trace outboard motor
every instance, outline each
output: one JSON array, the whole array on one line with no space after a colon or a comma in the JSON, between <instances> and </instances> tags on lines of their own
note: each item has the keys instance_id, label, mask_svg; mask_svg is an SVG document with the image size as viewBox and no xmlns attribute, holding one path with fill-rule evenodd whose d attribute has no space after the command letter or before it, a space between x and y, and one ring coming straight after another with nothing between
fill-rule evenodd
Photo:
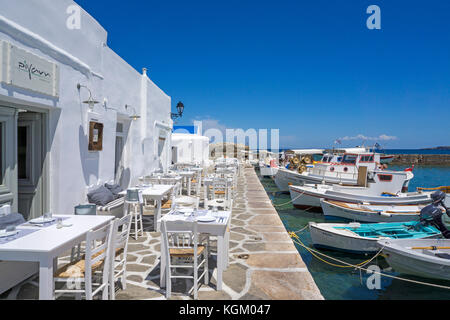
<instances>
[{"instance_id":1,"label":"outboard motor","mask_svg":"<svg viewBox=\"0 0 450 320\"><path fill-rule=\"evenodd\" d=\"M450 218L450 209L447 208L444 203L445 198L445 194L441 191L436 191L431 195L432 203L423 208L420 213L420 222L422 225L426 225L430 224L434 226L440 230L445 238L450 239L450 232L445 226L442 221L442 217L443 213L442 208L444 208L447 214Z\"/></svg>"}]
</instances>

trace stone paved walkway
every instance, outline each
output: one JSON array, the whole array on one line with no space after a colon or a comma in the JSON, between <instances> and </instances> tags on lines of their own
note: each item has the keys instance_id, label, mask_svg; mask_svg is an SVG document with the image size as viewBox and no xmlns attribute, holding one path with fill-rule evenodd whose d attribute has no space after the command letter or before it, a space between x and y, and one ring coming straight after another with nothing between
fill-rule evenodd
<instances>
[{"instance_id":1,"label":"stone paved walkway","mask_svg":"<svg viewBox=\"0 0 450 320\"><path fill-rule=\"evenodd\" d=\"M216 259L214 255L210 260L210 269L214 270L210 275L210 284L200 286L199 295L199 300L262 299L324 299L318 289L270 201L253 168L246 168L243 175L239 177L238 188L232 212L230 243L230 264L223 276L223 290L219 292L215 290L216 278ZM130 238L129 242L127 272L127 290L118 290L116 296L117 300L142 299L165 299L165 292L159 288L160 233L146 231L144 236L136 240ZM27 282L1 295L0 299L37 299L37 279ZM192 284L190 280L178 279L173 281L173 289L172 299L192 299L184 293L191 288ZM152 230L152 222L145 224L145 230Z\"/></svg>"}]
</instances>

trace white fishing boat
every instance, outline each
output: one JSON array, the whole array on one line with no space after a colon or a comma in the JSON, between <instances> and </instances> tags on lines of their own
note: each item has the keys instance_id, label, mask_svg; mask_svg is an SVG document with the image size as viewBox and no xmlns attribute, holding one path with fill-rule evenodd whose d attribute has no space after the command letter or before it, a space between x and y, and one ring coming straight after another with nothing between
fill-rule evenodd
<instances>
[{"instance_id":1,"label":"white fishing boat","mask_svg":"<svg viewBox=\"0 0 450 320\"><path fill-rule=\"evenodd\" d=\"M342 251L358 254L375 253L380 250L377 241L383 239L411 239L436 238L441 236L441 232L433 226L424 226L417 222L391 223L377 223L363 224L354 222L349 224L339 223L321 223L309 222L309 228L312 242L315 247L320 248Z\"/></svg>"},{"instance_id":2,"label":"white fishing boat","mask_svg":"<svg viewBox=\"0 0 450 320\"><path fill-rule=\"evenodd\" d=\"M270 152L263 150L262 149L259 153L260 160L259 163L260 175L263 177L272 177L277 173L278 169L278 159L279 155L276 153Z\"/></svg>"},{"instance_id":3,"label":"white fishing boat","mask_svg":"<svg viewBox=\"0 0 450 320\"><path fill-rule=\"evenodd\" d=\"M431 192L411 192L405 193L397 191L402 187L397 188L399 183L395 184L389 184L383 185L378 182L368 187L343 186L339 185L327 185L323 184L317 185L289 186L291 198L294 207L301 209L317 209L321 210L321 204L320 199L352 203L380 205L414 205L427 204L431 202Z\"/></svg>"},{"instance_id":4,"label":"white fishing boat","mask_svg":"<svg viewBox=\"0 0 450 320\"><path fill-rule=\"evenodd\" d=\"M262 163L260 163L260 175L263 177L272 177L276 175L279 169L277 165L273 165L273 163L268 164ZM274 161L273 159L272 161Z\"/></svg>"},{"instance_id":5,"label":"white fishing boat","mask_svg":"<svg viewBox=\"0 0 450 320\"><path fill-rule=\"evenodd\" d=\"M359 203L352 203L320 199L321 207L326 220L332 220L351 221L372 223L387 222L400 222L415 221L419 220L420 212L425 205L378 205Z\"/></svg>"},{"instance_id":6,"label":"white fishing boat","mask_svg":"<svg viewBox=\"0 0 450 320\"><path fill-rule=\"evenodd\" d=\"M294 166L297 170L291 170L288 168L280 168L275 176L275 182L280 191L285 192L289 191L289 185L294 185L317 184L323 183L330 184L340 184L352 186L362 185L367 175L369 177L380 174L389 174L395 171L388 171L381 163L381 155L370 151L366 148L362 147L356 148L334 149L329 153L324 154L320 162L315 163L310 169L305 166ZM403 186L403 191L406 191L408 187L408 182Z\"/></svg>"},{"instance_id":7,"label":"white fishing boat","mask_svg":"<svg viewBox=\"0 0 450 320\"><path fill-rule=\"evenodd\" d=\"M388 240L379 240L378 245L382 250L385 258L394 271L405 274L428 278L444 280L450 280L450 239L390 239Z\"/></svg>"}]
</instances>

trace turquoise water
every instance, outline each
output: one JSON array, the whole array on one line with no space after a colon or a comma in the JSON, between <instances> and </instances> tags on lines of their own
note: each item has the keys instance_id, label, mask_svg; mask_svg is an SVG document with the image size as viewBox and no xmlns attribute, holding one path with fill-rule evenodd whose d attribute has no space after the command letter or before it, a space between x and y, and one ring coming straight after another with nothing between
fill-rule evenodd
<instances>
[{"instance_id":1,"label":"turquoise water","mask_svg":"<svg viewBox=\"0 0 450 320\"><path fill-rule=\"evenodd\" d=\"M355 270L351 268L340 268L328 265L315 258L305 249L296 244L297 248L325 299L340 300L354 300L363 299L367 300L386 299L450 299L450 290L430 287L385 277L381 277L381 289L369 290L365 282L369 276L363 271ZM262 183L273 202L285 226L288 231L296 231L302 229L310 221L325 222L322 214L308 212L296 209L289 203L290 199L289 194L281 194L271 178L261 178ZM410 190L415 190L416 186L427 187L434 187L444 185L450 185L450 167L414 167L415 178L411 181ZM371 263L379 266L383 273L426 282L450 286L450 281L438 281L397 274L392 271L386 261L382 257L378 257ZM331 251L321 251L328 255L353 264L357 264L370 258L372 256L355 255ZM307 229L299 234L301 241L311 247L311 239ZM390 166L390 169L400 170L406 168L399 166Z\"/></svg>"}]
</instances>

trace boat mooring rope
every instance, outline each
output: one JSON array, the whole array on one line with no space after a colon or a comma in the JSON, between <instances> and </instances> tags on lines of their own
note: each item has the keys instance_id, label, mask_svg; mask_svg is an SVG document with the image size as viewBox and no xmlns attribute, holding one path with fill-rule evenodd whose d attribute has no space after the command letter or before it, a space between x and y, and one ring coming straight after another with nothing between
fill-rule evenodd
<instances>
[{"instance_id":1,"label":"boat mooring rope","mask_svg":"<svg viewBox=\"0 0 450 320\"><path fill-rule=\"evenodd\" d=\"M302 193L295 198L290 200L290 201L280 204L274 204L272 200L272 204L274 207L278 207L286 205L296 200L301 197L304 193L305 191L302 192Z\"/></svg>"},{"instance_id":2,"label":"boat mooring rope","mask_svg":"<svg viewBox=\"0 0 450 320\"><path fill-rule=\"evenodd\" d=\"M447 286L430 283L399 277L368 269L363 267L372 261L379 256L384 248L382 248L371 258L358 264L352 264L327 255L319 251L313 249L307 246L303 243L295 232L289 232L289 234L293 240L293 242L303 247L315 257L319 260L323 262L332 266L343 268L353 268L370 272L371 273L379 274L381 276L408 282L439 288L444 289L450 289L450 286ZM325 260L317 255L321 255L327 258L339 262L345 265L338 265Z\"/></svg>"}]
</instances>

